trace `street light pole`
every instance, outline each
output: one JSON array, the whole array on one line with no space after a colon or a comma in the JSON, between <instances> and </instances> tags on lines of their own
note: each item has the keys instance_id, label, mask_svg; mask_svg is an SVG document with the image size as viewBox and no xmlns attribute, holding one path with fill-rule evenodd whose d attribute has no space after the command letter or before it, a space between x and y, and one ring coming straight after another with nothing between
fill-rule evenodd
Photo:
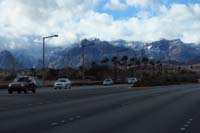
<instances>
[{"instance_id":1,"label":"street light pole","mask_svg":"<svg viewBox=\"0 0 200 133\"><path fill-rule=\"evenodd\" d=\"M56 37L58 37L58 35L53 35L51 36L43 37L43 88L45 84L45 72L46 74L45 69L46 71L45 66L45 39Z\"/></svg>"},{"instance_id":2,"label":"street light pole","mask_svg":"<svg viewBox=\"0 0 200 133\"><path fill-rule=\"evenodd\" d=\"M85 63L85 53L84 46L82 50L83 50L82 53L83 51L82 56L82 80L86 79L85 78L85 67L84 69Z\"/></svg>"},{"instance_id":3,"label":"street light pole","mask_svg":"<svg viewBox=\"0 0 200 133\"><path fill-rule=\"evenodd\" d=\"M43 38L43 86L44 88L45 76L45 38Z\"/></svg>"},{"instance_id":4,"label":"street light pole","mask_svg":"<svg viewBox=\"0 0 200 133\"><path fill-rule=\"evenodd\" d=\"M95 45L96 44L92 43L84 42L87 44L83 45L82 43L85 41L86 41L88 40L83 40L81 44L82 49L82 80L86 79L85 78L85 47L87 47Z\"/></svg>"}]
</instances>

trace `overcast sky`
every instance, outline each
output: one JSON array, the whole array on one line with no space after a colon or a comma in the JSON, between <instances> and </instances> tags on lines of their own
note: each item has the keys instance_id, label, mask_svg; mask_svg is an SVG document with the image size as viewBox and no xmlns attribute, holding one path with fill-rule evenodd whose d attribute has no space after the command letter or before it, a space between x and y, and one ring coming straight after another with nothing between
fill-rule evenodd
<instances>
[{"instance_id":1,"label":"overcast sky","mask_svg":"<svg viewBox=\"0 0 200 133\"><path fill-rule=\"evenodd\" d=\"M0 37L10 38L10 40L19 39L26 39L26 37L35 36L39 37L55 34L59 34L59 38L52 39L51 43L55 45L66 45L78 41L83 38L99 38L103 40L113 40L122 39L134 41L144 41L146 42L158 40L162 38L171 39L175 39L179 38L185 42L200 43L200 0L0 0ZM37 43L38 39L35 40Z\"/></svg>"}]
</instances>

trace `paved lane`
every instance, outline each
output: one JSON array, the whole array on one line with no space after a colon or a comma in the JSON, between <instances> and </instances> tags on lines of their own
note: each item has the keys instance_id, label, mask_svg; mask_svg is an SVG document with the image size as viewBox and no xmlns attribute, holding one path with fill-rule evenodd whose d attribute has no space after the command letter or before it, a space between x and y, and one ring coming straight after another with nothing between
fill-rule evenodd
<instances>
[{"instance_id":1,"label":"paved lane","mask_svg":"<svg viewBox=\"0 0 200 133\"><path fill-rule=\"evenodd\" d=\"M95 88L87 88L83 89L79 88L73 89L66 92L66 90L60 90L44 89L38 90L38 94L17 94L9 95L4 92L0 92L0 100L1 104L0 115L0 132L7 133L15 132L24 133L29 132L33 133L37 132L56 133L64 133L68 132L73 133L127 133L175 133L188 131L192 131L192 123L191 119L197 118L198 123L198 115L200 111L200 85L190 84L192 85L179 85L156 87L149 89L138 91L131 89L126 85L101 88L101 86L92 86ZM198 128L193 122L193 128L196 132Z\"/></svg>"},{"instance_id":2,"label":"paved lane","mask_svg":"<svg viewBox=\"0 0 200 133\"><path fill-rule=\"evenodd\" d=\"M128 91L132 91L129 89L130 85L124 84L123 85L103 86L98 85L92 86L73 87L72 89L68 90L63 89L59 90L55 90L52 88L38 88L36 94L32 94L31 92L28 94L22 94L24 93L18 94L17 92L13 94L8 94L7 90L1 90L0 93L0 111L3 110L11 110L18 108L22 108L22 107L26 108L30 106L39 106L39 105L56 103L66 101L70 101L75 99L75 100L84 98L91 97L113 93L118 93Z\"/></svg>"}]
</instances>

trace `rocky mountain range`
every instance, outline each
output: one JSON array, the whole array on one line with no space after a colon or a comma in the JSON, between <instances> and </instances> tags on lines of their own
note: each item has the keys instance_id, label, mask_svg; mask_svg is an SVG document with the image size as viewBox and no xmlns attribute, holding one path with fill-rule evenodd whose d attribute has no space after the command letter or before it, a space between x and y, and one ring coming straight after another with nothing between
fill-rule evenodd
<instances>
[{"instance_id":1,"label":"rocky mountain range","mask_svg":"<svg viewBox=\"0 0 200 133\"><path fill-rule=\"evenodd\" d=\"M138 42L132 41L119 40L110 42L97 39L89 40L85 39L80 42L75 43L69 47L46 47L46 57L45 55L46 62L46 66L53 68L62 68L67 66L74 67L78 67L81 65L83 52L84 50L85 62L86 64L90 64L93 60L98 64L104 57L108 57L110 60L113 56L117 56L120 58L125 55L130 58L134 56L138 58L148 57L149 58L158 61L173 63L190 64L195 64L200 63L200 44L185 43L178 39L174 40L168 40L164 39L157 41L149 43ZM38 69L42 67L42 46L32 44L27 47L23 47L15 48L6 47L6 45L0 45L2 46L0 54L0 69L11 69L16 68L14 69L29 68L36 68ZM26 46L26 44L23 45Z\"/></svg>"}]
</instances>

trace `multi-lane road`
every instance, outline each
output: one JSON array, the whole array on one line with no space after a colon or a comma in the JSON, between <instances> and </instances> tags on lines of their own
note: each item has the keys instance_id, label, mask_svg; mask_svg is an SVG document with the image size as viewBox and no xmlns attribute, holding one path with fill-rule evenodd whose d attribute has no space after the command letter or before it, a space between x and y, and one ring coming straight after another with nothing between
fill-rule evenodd
<instances>
[{"instance_id":1,"label":"multi-lane road","mask_svg":"<svg viewBox=\"0 0 200 133\"><path fill-rule=\"evenodd\" d=\"M200 133L200 84L189 84L187 85L177 85L146 88L130 88L129 85L117 85L105 87L99 86L93 86L75 87L70 90L54 90L51 88L44 88L38 89L36 94L28 93L30 94L15 94L9 95L6 90L0 90L0 133Z\"/></svg>"}]
</instances>

